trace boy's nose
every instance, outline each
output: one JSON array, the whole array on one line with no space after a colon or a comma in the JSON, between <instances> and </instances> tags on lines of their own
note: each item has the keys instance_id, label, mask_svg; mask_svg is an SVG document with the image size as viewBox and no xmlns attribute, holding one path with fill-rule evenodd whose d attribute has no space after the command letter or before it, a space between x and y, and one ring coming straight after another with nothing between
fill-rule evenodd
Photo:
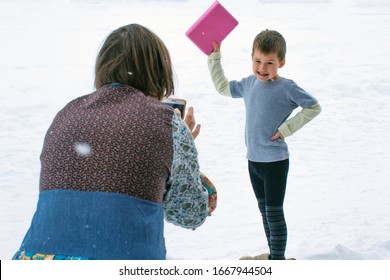
<instances>
[{"instance_id":1,"label":"boy's nose","mask_svg":"<svg viewBox=\"0 0 390 280\"><path fill-rule=\"evenodd\" d=\"M261 63L258 68L260 70L265 70L266 69L266 65L262 63Z\"/></svg>"}]
</instances>

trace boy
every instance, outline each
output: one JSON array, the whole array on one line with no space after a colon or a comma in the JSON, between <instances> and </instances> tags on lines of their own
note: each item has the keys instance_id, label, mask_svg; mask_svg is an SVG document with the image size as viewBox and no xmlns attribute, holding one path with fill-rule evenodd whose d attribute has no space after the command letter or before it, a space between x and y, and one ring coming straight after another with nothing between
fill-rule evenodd
<instances>
[{"instance_id":1,"label":"boy","mask_svg":"<svg viewBox=\"0 0 390 280\"><path fill-rule=\"evenodd\" d=\"M224 74L220 61L221 57L219 44L213 43L214 51L208 58L208 65L215 88L221 95L244 99L246 111L246 119L245 136L247 149L248 167L251 182L263 220L263 224L270 252L260 256L271 260L285 259L285 253L287 241L287 228L283 208L289 165L289 156L288 147L284 139L291 135L311 120L321 112L321 108L316 99L298 86L291 80L278 76L278 69L284 66L285 62L286 46L285 40L279 32L271 30L264 30L254 38L252 52L253 74L239 81L228 81ZM288 119L293 110L299 106L303 109L293 117Z\"/></svg>"}]
</instances>

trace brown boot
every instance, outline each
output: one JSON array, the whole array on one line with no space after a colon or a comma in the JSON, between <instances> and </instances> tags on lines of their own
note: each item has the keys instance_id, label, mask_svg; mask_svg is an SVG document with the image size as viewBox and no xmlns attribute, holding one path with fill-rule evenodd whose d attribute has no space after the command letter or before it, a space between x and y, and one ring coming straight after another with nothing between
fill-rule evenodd
<instances>
[{"instance_id":1,"label":"brown boot","mask_svg":"<svg viewBox=\"0 0 390 280\"><path fill-rule=\"evenodd\" d=\"M264 253L256 256L251 257L253 256L245 256L240 258L239 260L267 260L269 259L269 255L271 254L268 253Z\"/></svg>"}]
</instances>

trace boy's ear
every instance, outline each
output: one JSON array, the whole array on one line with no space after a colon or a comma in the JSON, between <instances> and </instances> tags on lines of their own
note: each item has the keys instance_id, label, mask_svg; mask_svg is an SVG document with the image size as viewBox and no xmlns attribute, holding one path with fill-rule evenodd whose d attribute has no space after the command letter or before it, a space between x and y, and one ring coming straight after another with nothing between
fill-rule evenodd
<instances>
[{"instance_id":1,"label":"boy's ear","mask_svg":"<svg viewBox=\"0 0 390 280\"><path fill-rule=\"evenodd\" d=\"M283 60L279 63L279 68L282 68L285 64L286 59L285 61L285 59Z\"/></svg>"}]
</instances>

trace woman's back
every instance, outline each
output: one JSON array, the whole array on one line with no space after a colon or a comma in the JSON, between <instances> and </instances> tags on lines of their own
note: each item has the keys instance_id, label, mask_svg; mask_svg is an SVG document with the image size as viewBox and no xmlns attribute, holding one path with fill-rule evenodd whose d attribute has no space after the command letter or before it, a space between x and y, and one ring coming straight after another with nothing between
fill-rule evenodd
<instances>
[{"instance_id":1,"label":"woman's back","mask_svg":"<svg viewBox=\"0 0 390 280\"><path fill-rule=\"evenodd\" d=\"M30 228L21 247L21 251L46 253L93 259L165 259L165 244L163 238L163 208L161 204L172 163L173 150L172 129L172 109L130 87L116 86L105 86L91 94L81 97L71 102L58 113L47 133L41 157L42 164L39 202Z\"/></svg>"},{"instance_id":2,"label":"woman's back","mask_svg":"<svg viewBox=\"0 0 390 280\"><path fill-rule=\"evenodd\" d=\"M172 116L173 112L157 100L147 97L142 93L130 87L116 86L106 86L93 93L79 98L71 102L57 115L47 133L41 157L42 164L40 186L40 191L59 189L109 192L126 194L156 202L161 204L166 182L169 175L172 163Z\"/></svg>"}]
</instances>

